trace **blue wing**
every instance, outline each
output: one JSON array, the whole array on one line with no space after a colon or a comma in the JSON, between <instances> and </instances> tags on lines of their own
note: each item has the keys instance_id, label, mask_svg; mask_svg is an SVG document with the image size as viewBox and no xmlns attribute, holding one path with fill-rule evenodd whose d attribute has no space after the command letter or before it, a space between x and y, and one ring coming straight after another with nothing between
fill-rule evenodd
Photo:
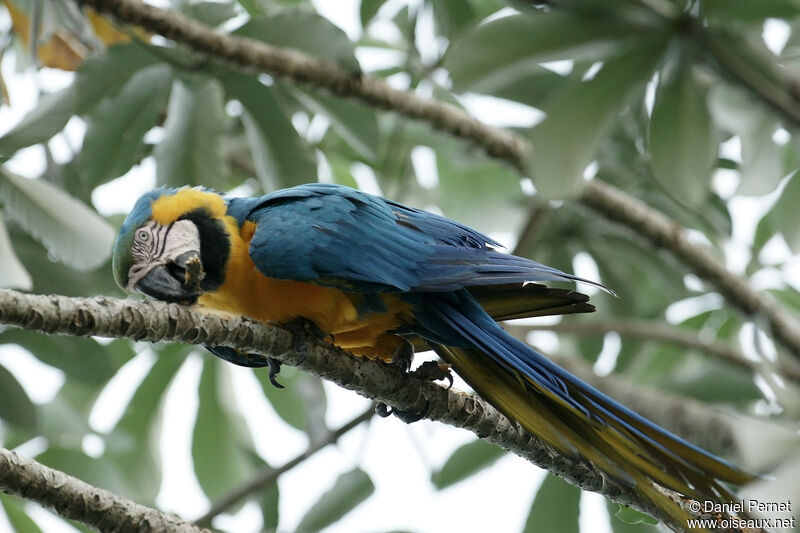
<instances>
[{"instance_id":1,"label":"blue wing","mask_svg":"<svg viewBox=\"0 0 800 533\"><path fill-rule=\"evenodd\" d=\"M592 283L536 262L500 252L498 243L487 236L449 219L346 187L329 184L306 184L257 198L231 199L228 212L242 223L247 220L257 223L257 228L251 241L250 254L259 271L269 277L311 282L352 290L375 292L431 292L450 291L472 286L554 280L575 280Z\"/></svg>"}]
</instances>

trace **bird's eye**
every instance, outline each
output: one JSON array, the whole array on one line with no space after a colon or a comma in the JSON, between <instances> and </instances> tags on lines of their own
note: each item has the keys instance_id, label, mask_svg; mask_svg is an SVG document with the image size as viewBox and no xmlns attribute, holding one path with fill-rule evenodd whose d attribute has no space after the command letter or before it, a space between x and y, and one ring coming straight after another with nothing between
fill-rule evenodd
<instances>
[{"instance_id":1,"label":"bird's eye","mask_svg":"<svg viewBox=\"0 0 800 533\"><path fill-rule=\"evenodd\" d=\"M145 231L142 230L137 233L137 237L142 241L147 241L149 238L149 234Z\"/></svg>"}]
</instances>

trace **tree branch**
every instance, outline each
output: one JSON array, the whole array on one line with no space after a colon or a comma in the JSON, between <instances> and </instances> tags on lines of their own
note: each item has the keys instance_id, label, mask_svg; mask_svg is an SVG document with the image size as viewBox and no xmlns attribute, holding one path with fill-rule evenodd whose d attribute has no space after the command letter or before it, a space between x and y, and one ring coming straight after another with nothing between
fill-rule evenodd
<instances>
[{"instance_id":1,"label":"tree branch","mask_svg":"<svg viewBox=\"0 0 800 533\"><path fill-rule=\"evenodd\" d=\"M0 447L0 490L39 503L66 518L75 520L99 531L173 532L180 533L196 533L209 531L179 518L136 503L107 491L88 484L78 479L29 459L21 457L14 452Z\"/></svg>"},{"instance_id":2,"label":"tree branch","mask_svg":"<svg viewBox=\"0 0 800 533\"><path fill-rule=\"evenodd\" d=\"M364 412L327 435L327 437L318 442L312 444L303 452L277 468L267 467L256 474L251 480L227 494L214 503L209 511L195 521L198 526L210 527L213 519L227 509L247 496L256 492L276 481L283 474L292 469L324 448L336 442L349 431L370 420L375 415L375 408L373 404Z\"/></svg>"},{"instance_id":3,"label":"tree branch","mask_svg":"<svg viewBox=\"0 0 800 533\"><path fill-rule=\"evenodd\" d=\"M697 21L687 26L688 33L694 38L710 56L713 64L728 78L744 87L776 112L787 122L800 126L800 79L785 66L780 67L762 59L756 51L747 49L747 43L736 36L719 30L709 30Z\"/></svg>"},{"instance_id":4,"label":"tree branch","mask_svg":"<svg viewBox=\"0 0 800 533\"><path fill-rule=\"evenodd\" d=\"M508 419L480 397L449 389L412 374L405 374L393 366L354 356L320 339L309 337L294 339L288 330L255 322L244 317L226 318L184 306L154 301L133 301L102 297L88 298L73 298L55 295L33 295L0 288L0 323L50 334L81 336L96 335L154 342L165 341L228 346L274 358L283 363L297 366L348 389L403 410L419 410L427 401L431 405L426 418L471 431L478 436L526 459L536 465L564 478L582 489L597 492L616 502L631 506L668 524L671 518L643 500L636 490L604 476L590 463L561 455ZM302 356L294 347L301 346Z\"/></svg>"},{"instance_id":5,"label":"tree branch","mask_svg":"<svg viewBox=\"0 0 800 533\"><path fill-rule=\"evenodd\" d=\"M507 161L523 173L530 148L526 140L508 131L485 125L455 106L435 100L423 98L412 92L393 89L384 80L351 72L337 65L294 50L275 47L253 39L221 34L180 14L133 0L75 0L101 12L111 14L123 23L141 26L149 31L187 45L198 51L248 69L263 70L271 74L325 89L338 96L355 98L380 109L391 110L407 117L426 121L435 128L475 143L492 156ZM774 338L794 355L800 358L800 323L784 312L768 295L757 292L750 288L745 280L728 272L720 260L703 247L689 242L682 228L662 214L612 186L593 179L587 183L579 200L605 216L626 226L648 238L654 246L666 248L704 279L716 287L724 297L748 316L763 318Z\"/></svg>"},{"instance_id":6,"label":"tree branch","mask_svg":"<svg viewBox=\"0 0 800 533\"><path fill-rule=\"evenodd\" d=\"M754 291L743 278L728 271L725 267L706 247L691 243L684 229L659 211L605 183L594 180L581 192L580 201L606 217L629 227L647 239L654 247L667 249L699 276L713 285L725 299L758 322L765 322L774 338L786 347L795 357L800 357L800 323L767 294Z\"/></svg>"},{"instance_id":7,"label":"tree branch","mask_svg":"<svg viewBox=\"0 0 800 533\"><path fill-rule=\"evenodd\" d=\"M132 0L75 0L81 4L90 6L98 11L110 14L122 22L143 27L149 31L189 46L195 50L245 68L268 72L273 75L325 89L338 96L355 98L380 109L392 110L405 116L430 122L434 127L462 138L473 140L493 156L501 159L512 160L527 149L527 143L509 132L489 126L467 115L455 106L419 96L412 92L394 90L384 80L352 72L334 63L319 59L294 49L276 47L254 39L222 34L179 13Z\"/></svg>"},{"instance_id":8,"label":"tree branch","mask_svg":"<svg viewBox=\"0 0 800 533\"><path fill-rule=\"evenodd\" d=\"M664 342L704 352L725 362L751 372L761 372L773 365L770 361L764 364L747 359L741 351L730 343L715 341L705 341L695 332L669 325L646 320L635 320L615 319L613 320L580 320L566 321L548 325L508 326L508 331L517 330L527 333L529 331L549 331L586 336L602 336L613 331L622 336ZM774 369L787 379L800 383L800 365L789 360L778 360L774 365ZM514 333L519 337L521 333Z\"/></svg>"}]
</instances>

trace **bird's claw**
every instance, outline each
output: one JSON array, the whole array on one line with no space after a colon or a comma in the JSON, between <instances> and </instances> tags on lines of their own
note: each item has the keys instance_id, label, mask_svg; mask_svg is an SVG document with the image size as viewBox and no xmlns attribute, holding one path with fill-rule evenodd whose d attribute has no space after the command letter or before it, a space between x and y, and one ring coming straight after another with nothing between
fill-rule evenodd
<instances>
[{"instance_id":1,"label":"bird's claw","mask_svg":"<svg viewBox=\"0 0 800 533\"><path fill-rule=\"evenodd\" d=\"M402 372L407 373L409 372L413 361L414 353L414 347L410 342L402 338L401 341L397 346L392 357L392 364L399 368Z\"/></svg>"},{"instance_id":2,"label":"bird's claw","mask_svg":"<svg viewBox=\"0 0 800 533\"><path fill-rule=\"evenodd\" d=\"M448 380L448 389L453 386L454 380L451 370L451 366L445 363L441 363L437 361L426 361L414 371L414 374L428 381Z\"/></svg>"},{"instance_id":3,"label":"bird's claw","mask_svg":"<svg viewBox=\"0 0 800 533\"><path fill-rule=\"evenodd\" d=\"M276 379L281 369L281 364L278 360L271 357L267 357L257 354L251 354L247 352L224 346L215 346L205 345L206 349L216 356L231 363L241 366L252 368L261 368L267 366L269 367L268 380L275 388L285 388Z\"/></svg>"},{"instance_id":4,"label":"bird's claw","mask_svg":"<svg viewBox=\"0 0 800 533\"><path fill-rule=\"evenodd\" d=\"M379 417L384 418L390 417L394 410L387 404L383 402L378 402L375 407L375 412Z\"/></svg>"},{"instance_id":5,"label":"bird's claw","mask_svg":"<svg viewBox=\"0 0 800 533\"><path fill-rule=\"evenodd\" d=\"M418 421L424 418L430 410L431 405L430 400L426 400L425 404L422 409L415 411L406 411L393 408L382 402L376 403L375 411L377 415L383 418L393 415L406 424L410 424Z\"/></svg>"},{"instance_id":6,"label":"bird's claw","mask_svg":"<svg viewBox=\"0 0 800 533\"><path fill-rule=\"evenodd\" d=\"M267 358L268 368L269 366L268 375L268 379L271 385L279 389L286 388L278 382L277 382L276 378L279 374L281 369L281 363L277 359L271 358Z\"/></svg>"}]
</instances>

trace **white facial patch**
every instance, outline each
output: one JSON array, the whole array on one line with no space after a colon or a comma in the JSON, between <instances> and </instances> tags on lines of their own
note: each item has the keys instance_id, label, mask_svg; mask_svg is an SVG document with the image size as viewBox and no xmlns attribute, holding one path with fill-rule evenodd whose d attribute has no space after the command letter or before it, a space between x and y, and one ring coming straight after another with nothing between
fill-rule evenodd
<instances>
[{"instance_id":1,"label":"white facial patch","mask_svg":"<svg viewBox=\"0 0 800 533\"><path fill-rule=\"evenodd\" d=\"M200 252L200 241L199 232L195 224L188 220L179 220L166 226L151 221L136 230L131 250L133 264L128 273L128 284L127 289L133 291L136 284L155 267L168 264L186 252Z\"/></svg>"}]
</instances>

